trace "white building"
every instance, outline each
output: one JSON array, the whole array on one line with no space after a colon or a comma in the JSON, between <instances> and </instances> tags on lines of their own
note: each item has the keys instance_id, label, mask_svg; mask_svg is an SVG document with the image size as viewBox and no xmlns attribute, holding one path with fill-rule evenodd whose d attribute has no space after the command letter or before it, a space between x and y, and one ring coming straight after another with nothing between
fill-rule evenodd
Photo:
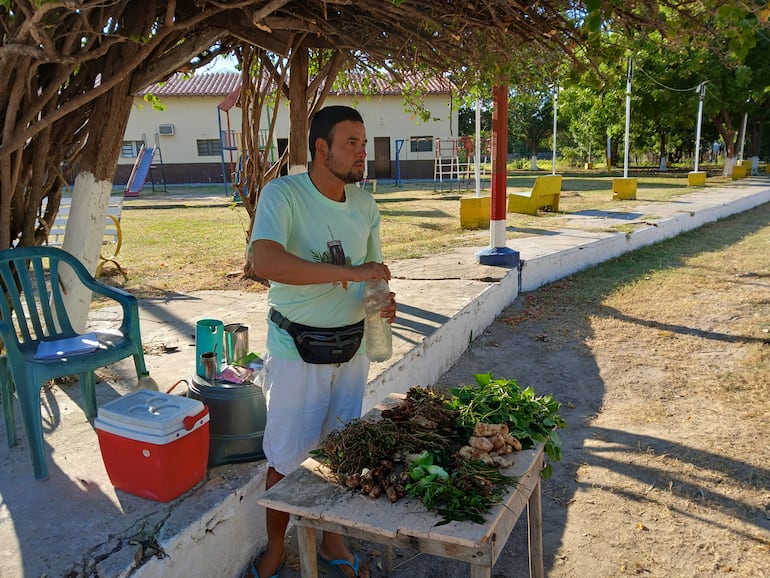
<instances>
[{"instance_id":1,"label":"white building","mask_svg":"<svg viewBox=\"0 0 770 578\"><path fill-rule=\"evenodd\" d=\"M135 103L125 133L121 155L114 182L121 185L126 183L142 146L154 149L154 154L147 182L184 183L223 183L223 173L230 183L232 170L237 164L239 152L235 145L240 142L241 112L237 104L225 112L218 107L240 86L240 75L236 73L209 73L187 77L178 74L167 82L150 87L135 96ZM424 122L405 110L403 91L410 89L399 84L379 82L377 94L367 96L355 91L332 91L323 105L346 104L358 109L365 121L367 132L368 178L433 178L437 139L457 137L458 113L452 106L449 84L433 78L425 82L424 106L430 113L430 121ZM271 151L274 155L287 147L289 127L288 102L283 100L277 111L276 128L277 139ZM162 109L149 103L148 94L158 98ZM263 126L267 126L268 118L263 118Z\"/></svg>"}]
</instances>

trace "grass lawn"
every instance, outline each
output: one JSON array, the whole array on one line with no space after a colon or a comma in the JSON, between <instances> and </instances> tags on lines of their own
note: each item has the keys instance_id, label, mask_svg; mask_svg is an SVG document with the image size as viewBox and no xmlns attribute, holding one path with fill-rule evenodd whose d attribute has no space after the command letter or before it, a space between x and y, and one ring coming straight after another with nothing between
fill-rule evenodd
<instances>
[{"instance_id":1,"label":"grass lawn","mask_svg":"<svg viewBox=\"0 0 770 578\"><path fill-rule=\"evenodd\" d=\"M125 199L121 221L123 244L118 260L128 277L126 282L109 264L102 275L140 297L206 289L239 289L249 291L261 291L265 288L258 283L242 279L240 274L246 249L249 216L243 207L234 203L221 184L202 186L168 186L166 191L143 190L138 198ZM489 230L461 230L459 216L460 198L475 196L475 185L459 186L457 182L403 181L399 187L392 181L380 181L375 195L382 215L381 233L386 261L440 253L459 246L483 247L489 244ZM562 215L581 211L618 209L630 201L612 201L612 179L623 175L616 169L612 175L597 169L590 171L562 171L563 178L560 211L556 213L542 212L537 216L509 213L507 217L508 238L531 236L535 231L564 226ZM661 173L653 170L630 173L638 178L637 201L663 201L697 190L687 186L687 171ZM537 175L551 172L510 171L508 179L509 190L525 190L531 187ZM731 181L727 178L709 175L706 187L719 186ZM481 195L489 195L489 183L485 180Z\"/></svg>"}]
</instances>

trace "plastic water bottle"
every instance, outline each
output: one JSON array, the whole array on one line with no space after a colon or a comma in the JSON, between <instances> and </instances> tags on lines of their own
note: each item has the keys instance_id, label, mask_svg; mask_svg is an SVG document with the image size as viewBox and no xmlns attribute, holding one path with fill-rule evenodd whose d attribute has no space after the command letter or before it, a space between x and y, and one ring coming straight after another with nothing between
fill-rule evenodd
<instances>
[{"instance_id":1,"label":"plastic water bottle","mask_svg":"<svg viewBox=\"0 0 770 578\"><path fill-rule=\"evenodd\" d=\"M365 312L365 344L367 355L371 361L377 362L384 361L390 358L392 354L392 334L390 325L381 315L381 309L389 304L389 286L386 280L370 280L365 282L364 297L363 301Z\"/></svg>"}]
</instances>

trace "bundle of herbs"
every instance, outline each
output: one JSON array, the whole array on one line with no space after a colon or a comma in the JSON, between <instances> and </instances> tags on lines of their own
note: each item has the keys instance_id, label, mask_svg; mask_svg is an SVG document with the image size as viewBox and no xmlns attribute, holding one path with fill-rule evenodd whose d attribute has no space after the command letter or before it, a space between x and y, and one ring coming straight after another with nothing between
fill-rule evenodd
<instances>
[{"instance_id":1,"label":"bundle of herbs","mask_svg":"<svg viewBox=\"0 0 770 578\"><path fill-rule=\"evenodd\" d=\"M510 435L520 441L524 450L533 447L539 442L544 442L544 452L552 462L562 461L562 445L557 430L566 427L566 422L558 413L561 406L551 395L537 396L531 387L522 389L514 379L494 379L491 373L473 375L477 384L450 389L452 396L448 406L458 412L457 424L462 438L469 439L478 423L507 424ZM543 479L548 479L552 472L552 464L548 462L542 473Z\"/></svg>"},{"instance_id":2,"label":"bundle of herbs","mask_svg":"<svg viewBox=\"0 0 770 578\"><path fill-rule=\"evenodd\" d=\"M382 411L378 421L354 420L343 428L331 433L312 454L320 462L326 464L341 484L375 498L384 493L392 503L406 496L419 498L427 509L442 516L442 523L454 520L482 523L490 508L501 501L504 491L516 483L517 479L501 474L498 463L489 460L474 459L464 451L479 430L477 424L508 424L511 434L521 436L521 446L530 447L539 441L545 441L549 457L561 459L559 437L542 433L564 425L557 412L560 406L549 396L538 399L530 389L521 390L514 380L493 380L490 373L475 376L477 385L451 389L452 397L433 389L413 387L399 405Z\"/></svg>"}]
</instances>

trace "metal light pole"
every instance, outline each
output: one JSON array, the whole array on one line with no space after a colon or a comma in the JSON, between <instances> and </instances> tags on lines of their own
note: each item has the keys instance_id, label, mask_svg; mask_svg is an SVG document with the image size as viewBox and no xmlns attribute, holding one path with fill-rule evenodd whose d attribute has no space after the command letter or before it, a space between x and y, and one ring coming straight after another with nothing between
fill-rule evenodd
<instances>
[{"instance_id":1,"label":"metal light pole","mask_svg":"<svg viewBox=\"0 0 770 578\"><path fill-rule=\"evenodd\" d=\"M742 125L741 136L741 142L740 153L739 158L741 162L744 160L744 152L745 138L747 126L748 109L744 113ZM750 96L746 102L747 106L751 99Z\"/></svg>"},{"instance_id":2,"label":"metal light pole","mask_svg":"<svg viewBox=\"0 0 770 578\"><path fill-rule=\"evenodd\" d=\"M695 153L695 160L694 171L698 173L699 161L699 157L701 130L703 104L705 97L706 80L698 86L699 96L699 102L697 122L696 132Z\"/></svg>"},{"instance_id":3,"label":"metal light pole","mask_svg":"<svg viewBox=\"0 0 770 578\"><path fill-rule=\"evenodd\" d=\"M630 134L631 91L633 74L633 61L631 57L627 58L627 70L625 124L624 166L623 177L621 178L613 179L613 200L632 200L636 199L637 184L637 178L629 178L628 174L629 168ZM608 137L608 148L611 144Z\"/></svg>"},{"instance_id":4,"label":"metal light pole","mask_svg":"<svg viewBox=\"0 0 770 578\"><path fill-rule=\"evenodd\" d=\"M745 135L747 126L747 116L748 114L746 110L744 113L742 125L741 136L741 144L739 156L739 160L743 162L744 156Z\"/></svg>"},{"instance_id":5,"label":"metal light pole","mask_svg":"<svg viewBox=\"0 0 770 578\"><path fill-rule=\"evenodd\" d=\"M633 73L633 60L629 56L627 63L627 83L626 87L625 134L624 168L624 178L628 178L629 149L630 145L629 139L630 127L631 92Z\"/></svg>"},{"instance_id":6,"label":"metal light pole","mask_svg":"<svg viewBox=\"0 0 770 578\"><path fill-rule=\"evenodd\" d=\"M554 83L553 110L553 142L552 165L552 174L556 175L557 136L557 122L558 100L558 83Z\"/></svg>"}]
</instances>

